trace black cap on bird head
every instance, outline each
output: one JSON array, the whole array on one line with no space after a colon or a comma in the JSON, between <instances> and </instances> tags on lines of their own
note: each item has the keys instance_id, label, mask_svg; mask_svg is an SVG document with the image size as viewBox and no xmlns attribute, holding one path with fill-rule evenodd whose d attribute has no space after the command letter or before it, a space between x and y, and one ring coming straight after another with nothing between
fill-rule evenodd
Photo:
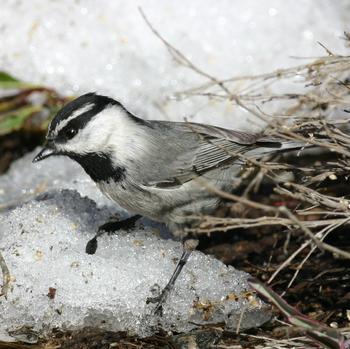
<instances>
[{"instance_id":1,"label":"black cap on bird head","mask_svg":"<svg viewBox=\"0 0 350 349\"><path fill-rule=\"evenodd\" d=\"M34 157L33 162L37 162L47 158L53 155L64 155L64 152L60 151L57 145L61 144L68 141L74 137L80 130L84 128L89 121L97 114L110 105L120 105L120 103L109 97L95 94L96 93L88 93L81 96L68 103L58 112L49 125L44 148Z\"/></svg>"}]
</instances>

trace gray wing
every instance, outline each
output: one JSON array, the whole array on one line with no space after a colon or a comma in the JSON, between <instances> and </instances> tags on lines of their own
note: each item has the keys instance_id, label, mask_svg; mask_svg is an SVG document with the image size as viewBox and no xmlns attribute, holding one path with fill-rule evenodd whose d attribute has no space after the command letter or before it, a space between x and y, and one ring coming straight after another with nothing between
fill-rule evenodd
<instances>
[{"instance_id":1,"label":"gray wing","mask_svg":"<svg viewBox=\"0 0 350 349\"><path fill-rule=\"evenodd\" d=\"M203 174L212 169L222 167L237 161L237 156L257 146L261 135L257 134L249 134L245 132L230 130L212 126L194 123L168 122L156 121L152 122L155 133L155 139L159 140L158 144L155 144L155 148L159 149L160 140L162 145L161 153L153 163L153 169L156 169L148 179L142 178L145 185L163 188L178 186L191 180Z\"/></svg>"}]
</instances>

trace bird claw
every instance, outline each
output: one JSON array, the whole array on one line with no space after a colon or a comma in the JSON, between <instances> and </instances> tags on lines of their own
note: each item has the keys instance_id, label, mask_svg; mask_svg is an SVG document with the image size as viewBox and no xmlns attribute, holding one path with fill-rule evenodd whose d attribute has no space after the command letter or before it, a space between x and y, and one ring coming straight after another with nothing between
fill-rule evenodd
<instances>
[{"instance_id":1,"label":"bird claw","mask_svg":"<svg viewBox=\"0 0 350 349\"><path fill-rule=\"evenodd\" d=\"M96 235L95 237L88 241L88 242L86 246L85 251L86 253L92 255L90 254L95 254L95 253L97 249L97 240Z\"/></svg>"},{"instance_id":2,"label":"bird claw","mask_svg":"<svg viewBox=\"0 0 350 349\"><path fill-rule=\"evenodd\" d=\"M154 314L157 315L162 316L163 310L163 305L166 299L167 293L166 289L165 291L164 289L159 296L152 297L148 297L146 301L146 304L153 303L157 304L156 305L153 311Z\"/></svg>"}]
</instances>

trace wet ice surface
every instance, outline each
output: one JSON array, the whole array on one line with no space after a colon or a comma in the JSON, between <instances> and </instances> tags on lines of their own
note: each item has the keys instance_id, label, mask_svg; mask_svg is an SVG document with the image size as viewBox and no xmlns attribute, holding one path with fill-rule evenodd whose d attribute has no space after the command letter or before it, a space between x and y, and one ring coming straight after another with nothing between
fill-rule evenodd
<instances>
[{"instance_id":1,"label":"wet ice surface","mask_svg":"<svg viewBox=\"0 0 350 349\"><path fill-rule=\"evenodd\" d=\"M92 200L82 197L74 190L48 191L17 208L0 213L0 247L11 274L13 288L6 299L0 297L0 333L10 333L26 326L42 334L48 334L53 329L79 329L90 326L115 331L124 331L141 336L147 336L160 329L179 331L188 331L197 324L225 322L228 327L235 328L244 309L241 328L247 328L260 325L270 317L265 307L256 297L248 294L247 274L226 266L214 258L195 251L191 257L164 307L163 317L156 317L152 312L153 305L146 305L146 298L155 295L151 291L165 286L181 253L181 243L158 238L150 229L137 229L131 232L121 231L117 236L105 236L100 238L99 247L95 255L87 255L84 251L86 242L93 236L98 226L107 220L111 212L109 208L98 208Z\"/></svg>"}]
</instances>

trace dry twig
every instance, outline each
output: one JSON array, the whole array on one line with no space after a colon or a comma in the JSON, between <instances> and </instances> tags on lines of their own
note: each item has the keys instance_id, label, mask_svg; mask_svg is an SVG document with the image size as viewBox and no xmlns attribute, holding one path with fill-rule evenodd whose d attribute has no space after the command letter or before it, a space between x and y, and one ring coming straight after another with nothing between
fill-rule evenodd
<instances>
[{"instance_id":1,"label":"dry twig","mask_svg":"<svg viewBox=\"0 0 350 349\"><path fill-rule=\"evenodd\" d=\"M10 284L11 278L9 270L1 252L0 253L0 267L2 271L3 277L3 284L1 290L0 296L5 296L5 298L6 298L10 289Z\"/></svg>"}]
</instances>

